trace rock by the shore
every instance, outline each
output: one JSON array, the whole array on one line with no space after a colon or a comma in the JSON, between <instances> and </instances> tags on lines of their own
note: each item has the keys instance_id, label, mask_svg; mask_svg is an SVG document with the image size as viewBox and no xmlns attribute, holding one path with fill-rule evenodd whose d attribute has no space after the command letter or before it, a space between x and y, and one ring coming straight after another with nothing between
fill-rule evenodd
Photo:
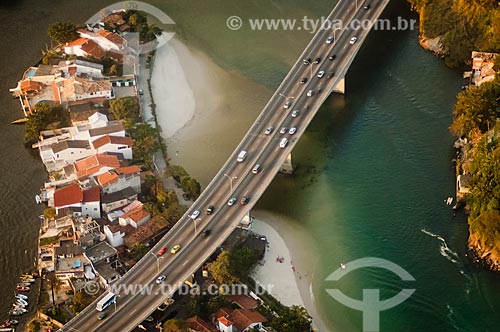
<instances>
[{"instance_id":1,"label":"rock by the shore","mask_svg":"<svg viewBox=\"0 0 500 332\"><path fill-rule=\"evenodd\" d=\"M478 264L488 269L493 271L500 272L500 253L496 250L485 248L485 246L482 246L479 238L476 234L470 233L468 241L468 247L473 256L473 263Z\"/></svg>"},{"instance_id":2,"label":"rock by the shore","mask_svg":"<svg viewBox=\"0 0 500 332\"><path fill-rule=\"evenodd\" d=\"M432 38L428 38L420 37L419 40L419 44L425 49L433 53L437 56L442 58L446 56L448 53L446 49L444 47L441 42L442 36L437 36L439 37Z\"/></svg>"}]
</instances>

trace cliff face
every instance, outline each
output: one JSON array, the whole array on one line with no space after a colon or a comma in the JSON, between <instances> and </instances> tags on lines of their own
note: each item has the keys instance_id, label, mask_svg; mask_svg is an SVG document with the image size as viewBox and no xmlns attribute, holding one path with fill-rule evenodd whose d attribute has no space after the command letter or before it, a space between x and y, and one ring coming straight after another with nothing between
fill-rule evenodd
<instances>
[{"instance_id":1,"label":"cliff face","mask_svg":"<svg viewBox=\"0 0 500 332\"><path fill-rule=\"evenodd\" d=\"M425 33L424 22L427 21L425 4L418 8L413 5L413 9L419 13L419 44L425 49L433 53L440 58L443 58L449 53L443 45L441 41L443 37L442 35L431 38L427 37Z\"/></svg>"}]
</instances>

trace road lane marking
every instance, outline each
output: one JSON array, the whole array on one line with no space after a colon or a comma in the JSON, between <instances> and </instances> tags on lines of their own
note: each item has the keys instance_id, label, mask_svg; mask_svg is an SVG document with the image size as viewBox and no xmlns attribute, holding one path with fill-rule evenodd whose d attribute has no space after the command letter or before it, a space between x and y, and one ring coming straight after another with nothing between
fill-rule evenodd
<instances>
[{"instance_id":1,"label":"road lane marking","mask_svg":"<svg viewBox=\"0 0 500 332\"><path fill-rule=\"evenodd\" d=\"M186 260L182 265L183 266L185 266L189 261L190 260Z\"/></svg>"}]
</instances>

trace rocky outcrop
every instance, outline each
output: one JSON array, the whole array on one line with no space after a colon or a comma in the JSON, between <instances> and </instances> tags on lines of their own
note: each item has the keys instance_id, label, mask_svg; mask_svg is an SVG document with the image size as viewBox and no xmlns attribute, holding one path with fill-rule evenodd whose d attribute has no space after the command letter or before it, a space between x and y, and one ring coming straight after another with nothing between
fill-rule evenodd
<instances>
[{"instance_id":1,"label":"rocky outcrop","mask_svg":"<svg viewBox=\"0 0 500 332\"><path fill-rule=\"evenodd\" d=\"M442 45L441 41L442 37L440 36L433 38L425 38L421 36L420 38L419 36L419 44L425 49L433 53L437 56L442 58L446 56L448 53L444 46Z\"/></svg>"},{"instance_id":2,"label":"rocky outcrop","mask_svg":"<svg viewBox=\"0 0 500 332\"><path fill-rule=\"evenodd\" d=\"M480 237L476 234L470 233L468 241L468 248L472 255L473 263L481 265L490 270L500 272L500 250L496 250L496 248L491 249L487 249L482 243Z\"/></svg>"}]
</instances>

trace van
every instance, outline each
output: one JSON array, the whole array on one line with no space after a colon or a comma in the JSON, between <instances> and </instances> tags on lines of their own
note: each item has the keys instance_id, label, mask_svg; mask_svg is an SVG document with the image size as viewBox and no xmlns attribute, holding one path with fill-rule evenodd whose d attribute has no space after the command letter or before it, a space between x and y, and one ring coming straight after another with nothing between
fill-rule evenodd
<instances>
[{"instance_id":1,"label":"van","mask_svg":"<svg viewBox=\"0 0 500 332\"><path fill-rule=\"evenodd\" d=\"M281 147L279 148L284 148L286 147L288 143L288 139L286 138L282 138L279 145Z\"/></svg>"},{"instance_id":2,"label":"van","mask_svg":"<svg viewBox=\"0 0 500 332\"><path fill-rule=\"evenodd\" d=\"M239 154L237 158L237 162L241 163L242 162L244 161L247 155L247 152L243 150L239 153Z\"/></svg>"},{"instance_id":3,"label":"van","mask_svg":"<svg viewBox=\"0 0 500 332\"><path fill-rule=\"evenodd\" d=\"M253 167L252 172L254 174L258 174L261 170L261 165L259 164L257 164Z\"/></svg>"}]
</instances>

